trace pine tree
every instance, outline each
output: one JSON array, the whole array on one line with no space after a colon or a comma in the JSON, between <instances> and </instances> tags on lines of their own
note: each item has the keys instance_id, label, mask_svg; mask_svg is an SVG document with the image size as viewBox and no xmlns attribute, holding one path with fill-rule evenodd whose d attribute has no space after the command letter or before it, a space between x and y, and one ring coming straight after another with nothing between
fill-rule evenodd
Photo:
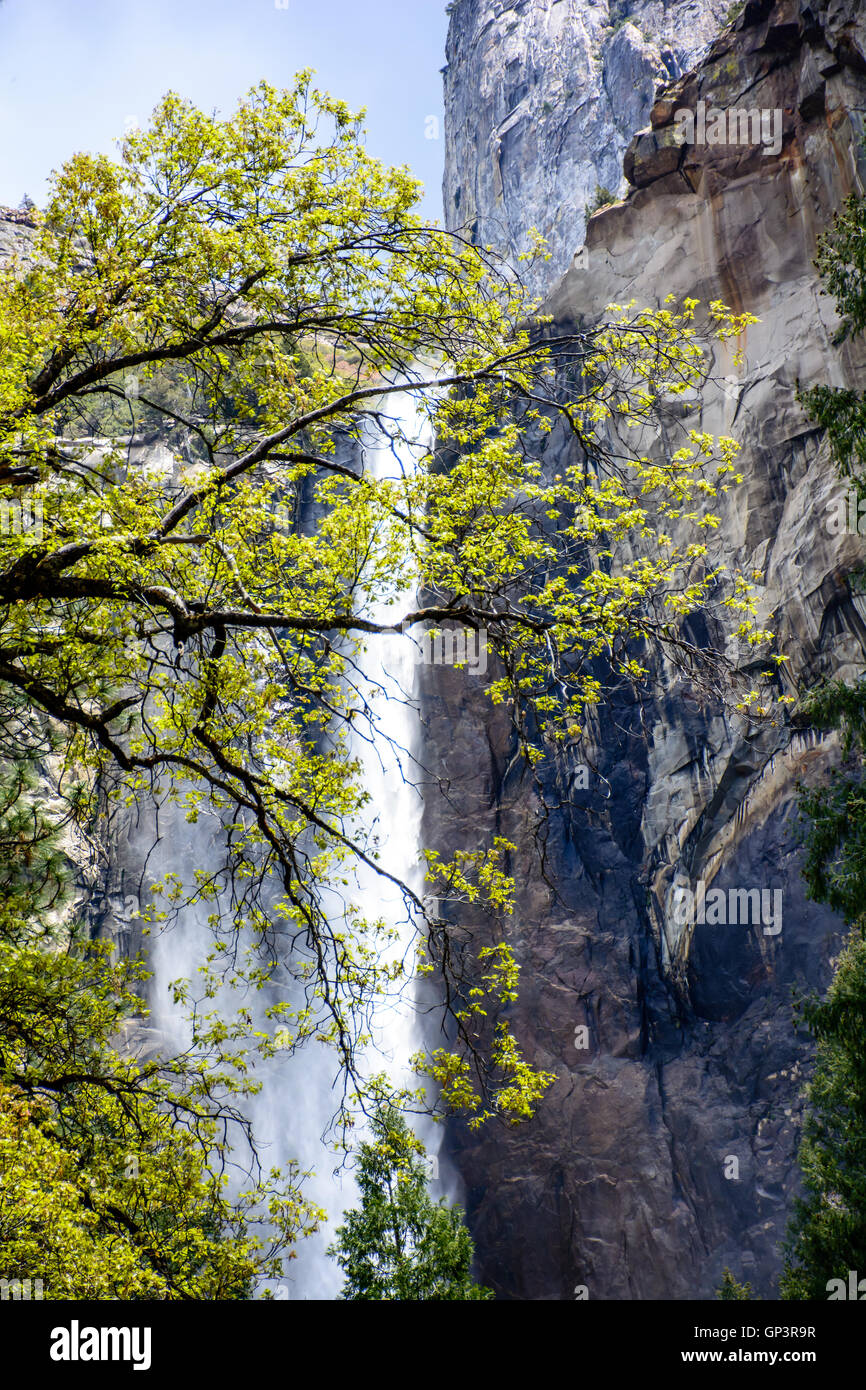
<instances>
[{"instance_id":1,"label":"pine tree","mask_svg":"<svg viewBox=\"0 0 866 1390\"><path fill-rule=\"evenodd\" d=\"M822 238L816 263L822 282L822 293L834 295L841 322L835 341L840 342L863 333L866 328L866 200L853 194L846 202L829 232ZM866 395L850 389L819 385L800 393L800 398L814 420L826 429L840 474L854 482L860 497L866 496Z\"/></svg>"},{"instance_id":2,"label":"pine tree","mask_svg":"<svg viewBox=\"0 0 866 1390\"><path fill-rule=\"evenodd\" d=\"M734 1277L729 1268L725 1267L723 1271L722 1282L716 1291L716 1298L723 1301L744 1300L749 1300L755 1297L750 1282L741 1283Z\"/></svg>"},{"instance_id":3,"label":"pine tree","mask_svg":"<svg viewBox=\"0 0 866 1390\"><path fill-rule=\"evenodd\" d=\"M443 1198L435 1204L429 1193L423 1146L394 1107L381 1105L372 1121L373 1139L360 1145L358 1183L361 1194L361 1208L345 1213L344 1224L336 1230L337 1240L329 1250L346 1275L341 1297L347 1300L408 1301L432 1300L457 1301L493 1299L493 1292L474 1283L471 1274L473 1245L460 1208L448 1206Z\"/></svg>"},{"instance_id":4,"label":"pine tree","mask_svg":"<svg viewBox=\"0 0 866 1390\"><path fill-rule=\"evenodd\" d=\"M824 1002L804 1004L801 1012L818 1041L816 1070L807 1090L808 1107L799 1156L807 1196L798 1200L788 1233L785 1268L781 1284L783 1299L826 1299L830 1279L847 1280L851 1269L866 1275L866 937L856 928L840 959L836 974Z\"/></svg>"},{"instance_id":5,"label":"pine tree","mask_svg":"<svg viewBox=\"0 0 866 1390\"><path fill-rule=\"evenodd\" d=\"M800 1015L817 1040L816 1070L806 1092L807 1108L799 1156L806 1196L797 1201L787 1234L781 1292L783 1299L827 1299L830 1279L846 1280L850 1270L866 1270L866 922L866 679L850 686L836 680L812 692L803 707L814 726L841 730L844 767L832 772L828 785L801 793L800 809L804 817L806 854L804 870L809 896L841 913L853 928L825 1000L801 1003ZM817 263L826 293L834 294L842 320L838 338L861 335L866 327L866 200L851 197L822 243ZM851 481L859 498L866 496L866 452L863 429L866 418L866 396L848 389L817 386L799 396L814 418L826 430L840 476Z\"/></svg>"}]
</instances>

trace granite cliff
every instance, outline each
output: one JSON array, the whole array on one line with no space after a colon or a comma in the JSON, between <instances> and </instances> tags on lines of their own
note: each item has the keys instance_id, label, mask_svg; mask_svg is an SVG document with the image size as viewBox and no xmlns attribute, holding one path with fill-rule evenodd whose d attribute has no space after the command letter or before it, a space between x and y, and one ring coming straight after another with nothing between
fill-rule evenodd
<instances>
[{"instance_id":1,"label":"granite cliff","mask_svg":"<svg viewBox=\"0 0 866 1390\"><path fill-rule=\"evenodd\" d=\"M542 294L569 265L599 187L625 191L622 158L633 135L647 120L657 83L685 72L718 31L729 0L595 0L460 0L452 8L446 51L444 212L446 223L471 228L479 244L493 244L514 256L526 248L533 225L546 237L552 260L528 275L533 289Z\"/></svg>"},{"instance_id":2,"label":"granite cliff","mask_svg":"<svg viewBox=\"0 0 866 1390\"><path fill-rule=\"evenodd\" d=\"M805 898L794 831L797 783L821 778L838 749L794 718L782 727L753 726L703 702L669 671L651 708L624 697L598 718L589 740L550 772L544 872L536 850L540 798L516 759L509 723L489 708L479 679L436 670L425 692L431 764L450 794L427 802L428 839L441 848L503 834L518 845L516 933L523 992L512 1022L533 1060L559 1077L534 1123L519 1131L471 1135L455 1124L449 1138L463 1180L481 1279L511 1299L712 1297L724 1264L775 1298L782 1238L797 1179L799 1092L811 1058L809 1039L792 1026L791 991L825 988L842 935L839 920ZM866 20L856 0L755 0L682 72L714 25L711 6L634 6L616 33L604 27L605 5L461 0L453 7L445 83L449 118L445 213L452 225L469 215L477 238L513 250L532 224L552 242L545 308L560 325L592 324L612 301L657 304L670 292L753 312L742 370L720 351L703 397L661 417L653 447L663 452L684 426L731 434L741 443L744 481L726 501L710 558L760 572L762 613L789 659L784 688L795 694L824 676L862 671L866 640L863 601L851 593L850 570L864 559L862 540L833 528L833 506L840 489L823 440L796 401L796 382L864 385L863 349L834 343L836 320L813 267L817 239L849 192L863 190L866 168L860 144L866 111ZM746 925L680 927L671 909L674 891L699 885L780 891L783 915L779 934ZM676 111L756 108L778 113L781 139L722 146L678 140ZM669 80L649 95L639 81L628 99L610 96L631 72L616 41L648 81L658 66L637 64L641 22L651 27L653 55L673 54ZM583 222L587 190L596 181L615 185L630 118L641 127L625 149L626 197ZM564 431L553 431L544 461L553 471L570 446ZM544 109L565 71L555 116ZM488 149L493 128L503 139L496 161Z\"/></svg>"}]
</instances>

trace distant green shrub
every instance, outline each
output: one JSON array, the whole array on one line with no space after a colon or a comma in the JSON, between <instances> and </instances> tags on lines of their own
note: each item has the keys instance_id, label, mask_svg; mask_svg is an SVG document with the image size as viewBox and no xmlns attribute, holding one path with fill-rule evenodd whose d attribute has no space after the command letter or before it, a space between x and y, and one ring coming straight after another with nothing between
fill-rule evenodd
<instances>
[{"instance_id":1,"label":"distant green shrub","mask_svg":"<svg viewBox=\"0 0 866 1390\"><path fill-rule=\"evenodd\" d=\"M605 186L597 185L593 198L587 207L587 216L591 217L594 213L602 208L617 202L616 196L612 191Z\"/></svg>"}]
</instances>

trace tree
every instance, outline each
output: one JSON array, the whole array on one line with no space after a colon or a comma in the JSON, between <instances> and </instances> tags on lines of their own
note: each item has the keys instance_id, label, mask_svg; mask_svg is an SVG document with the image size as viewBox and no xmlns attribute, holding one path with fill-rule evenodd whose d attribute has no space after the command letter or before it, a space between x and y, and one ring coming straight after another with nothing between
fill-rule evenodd
<instances>
[{"instance_id":1,"label":"tree","mask_svg":"<svg viewBox=\"0 0 866 1390\"><path fill-rule=\"evenodd\" d=\"M7 766L0 784L0 843L3 847L0 908L0 1278L37 1281L44 1299L234 1299L250 1297L259 1278L281 1274L297 1240L315 1228L321 1214L300 1197L297 1170L254 1175L245 1191L228 1191L226 1171L229 1130L249 1130L236 1103L251 1088L220 1050L141 1061L116 1049L124 1024L147 1013L141 994L148 974L139 963L110 960L110 947L89 942L67 916L71 870L58 844L61 829L43 805L37 758L47 744L30 718L27 725L31 762ZM6 735L15 728L15 712L7 710Z\"/></svg>"},{"instance_id":2,"label":"tree","mask_svg":"<svg viewBox=\"0 0 866 1390\"><path fill-rule=\"evenodd\" d=\"M336 1230L337 1240L328 1251L344 1271L343 1299L385 1301L463 1301L492 1299L493 1292L474 1283L470 1274L474 1248L460 1209L446 1204L444 1197L436 1205L429 1196L424 1147L394 1108L384 1104L377 1108L371 1119L372 1139L359 1147L358 1176L361 1208L344 1214L344 1224Z\"/></svg>"},{"instance_id":3,"label":"tree","mask_svg":"<svg viewBox=\"0 0 866 1390\"><path fill-rule=\"evenodd\" d=\"M844 768L832 771L829 786L803 794L800 805L807 826L805 872L812 896L841 913L849 923L859 922L866 910L866 805L863 798L863 764L866 753L866 682L862 678L851 685L838 681L826 682L808 693L802 704L802 717L822 729L841 729ZM841 320L837 341L862 334L866 326L866 200L852 195L821 242L816 264L821 276L823 293L833 294ZM859 500L866 496L866 394L847 389L819 385L798 394L814 421L826 430L836 468L842 478L851 482Z\"/></svg>"},{"instance_id":4,"label":"tree","mask_svg":"<svg viewBox=\"0 0 866 1390\"><path fill-rule=\"evenodd\" d=\"M729 1268L725 1267L723 1271L722 1282L716 1291L716 1298L723 1301L747 1301L753 1298L752 1286L749 1282L741 1283L735 1279Z\"/></svg>"},{"instance_id":5,"label":"tree","mask_svg":"<svg viewBox=\"0 0 866 1390\"><path fill-rule=\"evenodd\" d=\"M62 909L69 891L69 866L59 842L69 821L75 818L80 788L71 785L64 810L51 817L43 805L46 784L40 773L56 748L51 728L46 721L34 721L20 693L6 690L0 700L0 945L51 936L51 920Z\"/></svg>"},{"instance_id":6,"label":"tree","mask_svg":"<svg viewBox=\"0 0 866 1390\"><path fill-rule=\"evenodd\" d=\"M798 1200L787 1234L785 1267L780 1287L784 1299L827 1299L830 1279L842 1279L847 1290L849 1271L866 1271L866 941L861 929L854 931L840 958L825 1001L803 1003L802 1015L818 1041L815 1072L806 1090L807 1107L799 1155L807 1197Z\"/></svg>"},{"instance_id":7,"label":"tree","mask_svg":"<svg viewBox=\"0 0 866 1390\"><path fill-rule=\"evenodd\" d=\"M822 293L834 295L841 321L836 338L837 344L866 330L866 200L852 194L828 231L822 238L816 263L822 282ZM818 385L798 393L814 421L826 429L840 475L853 481L860 497L866 496L866 395L850 389Z\"/></svg>"},{"instance_id":8,"label":"tree","mask_svg":"<svg viewBox=\"0 0 866 1390\"><path fill-rule=\"evenodd\" d=\"M300 1197L296 1173L269 1172L239 1194L227 1191L225 1128L228 1122L244 1123L222 1089L231 1084L204 1059L164 1058L141 1064L116 1052L109 1041L121 1020L142 1009L121 968L97 959L23 949L0 956L0 1268L5 1279L40 1279L47 1299L238 1299L251 1297L259 1278L280 1275L297 1239L315 1229L320 1214Z\"/></svg>"},{"instance_id":9,"label":"tree","mask_svg":"<svg viewBox=\"0 0 866 1390\"><path fill-rule=\"evenodd\" d=\"M864 778L866 751L866 683L862 678L851 686L835 680L810 691L802 703L802 716L820 728L841 730L843 766L832 771L827 786L801 791L800 801L806 850L804 872L810 896L842 914L852 929L825 999L800 1002L800 1015L817 1040L816 1067L806 1091L807 1108L799 1153L806 1197L797 1201L787 1234L781 1297L791 1299L827 1298L829 1279L840 1278L847 1282L849 1271L866 1268L866 944L866 800ZM851 197L822 243L817 263L826 293L834 293L842 320L839 337L862 333L866 325L866 201ZM818 386L800 393L813 418L826 429L840 475L851 480L859 497L866 495L866 454L863 449L864 396L854 391Z\"/></svg>"},{"instance_id":10,"label":"tree","mask_svg":"<svg viewBox=\"0 0 866 1390\"><path fill-rule=\"evenodd\" d=\"M365 795L349 737L380 737L388 692L369 692L356 674L366 646L387 634L455 622L485 633L497 666L489 695L512 708L516 744L533 765L580 736L583 712L604 696L600 662L614 680L649 681L651 650L718 692L725 689L732 661L689 640L687 615L704 606L749 647L762 644L747 580L706 570L704 535L716 522L711 501L736 481L735 442L692 431L672 456L653 461L623 440L632 425L652 421L660 393L677 394L705 378L707 340L735 337L750 319L712 304L699 330L695 302L650 311L615 306L599 328L558 336L534 316L513 273L460 237L423 224L413 211L419 188L404 169L386 170L366 154L359 119L300 75L288 93L261 84L223 121L169 93L146 129L125 137L119 161L79 154L58 172L25 254L0 271L0 492L8 517L23 497L38 525L0 527L0 686L46 717L62 741L60 765L124 798L174 802L191 821L206 809L224 825L224 861L183 883L176 874L155 887L154 921L204 902L215 930L205 997L194 1014L196 1044L275 1046L208 1007L222 976L282 990L271 1016L284 1049L319 1039L335 1049L349 1097L365 1093L357 1062L375 999L399 986L382 922L362 920L350 898L351 867L359 862L387 875L387 861L364 827ZM509 846L500 841L430 868L437 891L481 899L501 918L503 941L486 960L405 884L429 968L439 971L456 1038L419 1063L440 1082L444 1103L517 1121L529 1114L551 1078L535 1070L497 1010L513 997L518 971L507 944ZM377 478L363 462L371 430L401 446L412 433L397 408L407 397L436 430L416 469ZM542 453L554 427L571 431L574 460L549 481ZM335 920L332 888L346 888L346 915ZM393 622L373 617L387 598L396 605ZM143 443L162 448L141 464Z\"/></svg>"},{"instance_id":11,"label":"tree","mask_svg":"<svg viewBox=\"0 0 866 1390\"><path fill-rule=\"evenodd\" d=\"M597 183L594 195L587 207L587 216L590 217L596 212L616 202L616 195L610 189Z\"/></svg>"}]
</instances>

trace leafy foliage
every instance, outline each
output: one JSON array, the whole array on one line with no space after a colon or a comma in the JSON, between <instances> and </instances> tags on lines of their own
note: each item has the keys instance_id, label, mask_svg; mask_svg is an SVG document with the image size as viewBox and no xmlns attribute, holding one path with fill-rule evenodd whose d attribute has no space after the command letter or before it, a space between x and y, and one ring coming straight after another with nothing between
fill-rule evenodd
<instances>
[{"instance_id":1,"label":"leafy foliage","mask_svg":"<svg viewBox=\"0 0 866 1390\"><path fill-rule=\"evenodd\" d=\"M852 194L830 229L821 240L816 266L822 279L823 292L834 296L841 319L838 340L861 334L866 326L866 200ZM866 396L850 389L819 385L807 390L801 390L799 396L813 419L827 431L840 474L854 482L860 497L866 495Z\"/></svg>"},{"instance_id":2,"label":"leafy foliage","mask_svg":"<svg viewBox=\"0 0 866 1390\"><path fill-rule=\"evenodd\" d=\"M221 1054L140 1059L115 1047L127 1021L146 1012L140 995L148 973L132 962L111 963L105 945L71 943L59 949L69 925L32 919L50 882L60 897L69 876L62 857L51 846L54 828L44 812L34 811L25 841L17 815L11 817L18 836L8 843L0 940L0 1273L4 1279L40 1279L46 1299L228 1299L249 1297L258 1278L280 1273L297 1239L315 1227L320 1214L299 1196L296 1172L260 1174L243 1192L229 1192L225 1164L230 1130L245 1126L233 1099L250 1089ZM34 776L29 770L17 775L19 782Z\"/></svg>"},{"instance_id":3,"label":"leafy foliage","mask_svg":"<svg viewBox=\"0 0 866 1390\"><path fill-rule=\"evenodd\" d=\"M716 1298L723 1301L746 1301L754 1298L750 1282L742 1283L736 1280L728 1267L723 1270L722 1283L716 1291Z\"/></svg>"},{"instance_id":4,"label":"leafy foliage","mask_svg":"<svg viewBox=\"0 0 866 1390\"><path fill-rule=\"evenodd\" d=\"M803 1004L803 1019L817 1038L817 1066L806 1093L808 1106L799 1156L807 1196L798 1202L788 1231L785 1268L781 1284L783 1299L827 1299L828 1280L835 1278L848 1282L848 1272L866 1269L866 938L856 929L842 954L825 1001Z\"/></svg>"},{"instance_id":5,"label":"leafy foliage","mask_svg":"<svg viewBox=\"0 0 866 1390\"><path fill-rule=\"evenodd\" d=\"M591 217L597 211L616 202L616 196L608 187L601 185L596 185L595 192L591 201L587 207L587 217Z\"/></svg>"},{"instance_id":6,"label":"leafy foliage","mask_svg":"<svg viewBox=\"0 0 866 1390\"><path fill-rule=\"evenodd\" d=\"M429 1193L423 1146L397 1111L382 1103L372 1117L372 1139L360 1146L358 1173L361 1207L346 1214L330 1252L346 1275L341 1297L349 1300L396 1301L466 1301L491 1299L492 1292L474 1283L471 1276L473 1248L460 1208L447 1206L444 1198L434 1205Z\"/></svg>"},{"instance_id":7,"label":"leafy foliage","mask_svg":"<svg viewBox=\"0 0 866 1390\"><path fill-rule=\"evenodd\" d=\"M863 778L863 766L866 755L866 680L861 679L852 687L840 682L830 682L810 693L802 703L803 715L819 728L841 727L845 765L831 770L828 785L802 791L799 804L806 828L804 874L812 897L827 904L850 922L858 922L866 909L866 789Z\"/></svg>"},{"instance_id":8,"label":"leafy foliage","mask_svg":"<svg viewBox=\"0 0 866 1390\"><path fill-rule=\"evenodd\" d=\"M108 1033L118 1020L120 998L127 1013L141 1002L125 990L118 971L43 952L18 951L0 957L0 1038L3 1048L3 1080L0 1084L0 1265L4 1278L41 1278L46 1299L233 1299L250 1297L257 1278L279 1274L296 1240L315 1228L319 1214L302 1200L290 1175L272 1173L237 1196L228 1193L220 1131L231 1113L217 1099L220 1083L201 1060L186 1072L183 1061L137 1064L111 1050Z\"/></svg>"},{"instance_id":9,"label":"leafy foliage","mask_svg":"<svg viewBox=\"0 0 866 1390\"><path fill-rule=\"evenodd\" d=\"M802 793L800 804L807 828L805 874L811 895L841 913L849 923L861 924L866 906L866 798L863 781L863 768L866 757L866 679L862 678L850 686L840 681L828 682L809 692L802 704L803 717L821 729L841 729L845 769L832 771L829 786ZM861 334L866 326L866 199L849 198L830 231L822 239L817 263L825 293L834 294L842 321L841 336ZM827 429L839 476L851 479L859 496L866 496L866 458L863 426L866 397L851 391L821 386L800 395L815 420Z\"/></svg>"},{"instance_id":10,"label":"leafy foliage","mask_svg":"<svg viewBox=\"0 0 866 1390\"><path fill-rule=\"evenodd\" d=\"M804 870L810 896L841 913L853 928L825 1000L802 1003L801 1016L818 1041L815 1074L806 1091L807 1110L799 1156L807 1196L798 1202L788 1231L782 1297L793 1299L826 1298L828 1281L866 1267L866 942L866 788L863 769L866 756L866 680L860 678L853 686L834 680L811 692L803 703L803 715L820 728L841 730L844 765L831 772L829 785L800 793L806 851ZM851 197L823 242L817 263L826 291L835 295L842 320L842 335L862 333L866 324L866 201ZM866 454L863 447L864 397L854 392L818 387L801 395L816 421L827 429L839 472L852 480L859 496L866 495Z\"/></svg>"},{"instance_id":11,"label":"leafy foliage","mask_svg":"<svg viewBox=\"0 0 866 1390\"><path fill-rule=\"evenodd\" d=\"M12 691L0 707L0 940L8 943L50 936L52 920L62 908L68 895L68 865L60 843L66 821L75 818L79 796L77 786L71 787L65 806L60 802L52 816L44 806L45 778L40 786L39 769L45 768L53 750L52 732L46 721L35 721L18 693Z\"/></svg>"},{"instance_id":12,"label":"leafy foliage","mask_svg":"<svg viewBox=\"0 0 866 1390\"><path fill-rule=\"evenodd\" d=\"M335 1049L349 1100L365 1091L358 1063L375 1000L404 982L384 954L390 929L362 918L351 896L356 864L388 872L386 855L365 827L366 802L353 739L381 737L390 690L369 691L357 674L366 647L388 633L456 622L485 633L497 665L489 696L512 711L517 745L532 766L581 734L583 713L603 698L600 663L613 681L649 682L653 653L726 695L738 648L763 645L749 581L707 568L706 534L717 524L712 502L737 481L735 441L691 430L670 457L648 457L628 441L669 400L705 379L708 343L738 336L751 319L713 303L698 324L695 300L654 310L615 305L599 328L556 337L535 315L513 273L460 237L424 225L413 210L419 187L405 169L385 169L366 153L360 119L301 75L286 93L261 84L223 121L170 94L122 146L120 162L79 154L58 172L28 251L0 271L0 501L26 495L41 523L0 533L0 687L52 721L61 768L112 787L120 801L173 802L192 822L207 811L223 828L224 860L185 881L175 872L154 887L153 922L203 904L215 939L194 1021L197 1047L274 1049L274 1038L225 1021L213 1003L222 978L281 991L269 1013L284 1049L318 1040ZM473 1117L525 1118L547 1085L495 1011L514 991L492 985L483 1023L469 990L486 965L404 884L428 963L443 978L457 1034L452 1050L420 1062ZM695 647L683 625L701 607L735 633L729 656ZM506 965L508 900L500 877L475 868L473 881L501 927ZM550 480L543 458L553 428L569 429L570 463ZM394 469L378 477L364 455L373 432L394 442ZM416 433L411 413L434 428L413 469L400 461ZM743 707L764 710L758 690L744 693ZM334 913L334 887L345 892L345 914ZM458 894L472 876L456 862ZM374 616L392 603L393 622Z\"/></svg>"}]
</instances>

